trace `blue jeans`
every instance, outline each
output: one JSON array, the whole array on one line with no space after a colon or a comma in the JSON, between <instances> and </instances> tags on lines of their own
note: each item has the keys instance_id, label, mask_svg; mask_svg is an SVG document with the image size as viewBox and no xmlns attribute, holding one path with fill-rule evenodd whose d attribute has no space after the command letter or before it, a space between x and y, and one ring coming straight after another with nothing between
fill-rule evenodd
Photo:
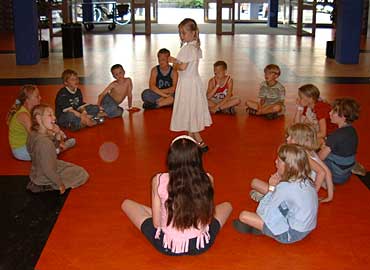
<instances>
[{"instance_id":1,"label":"blue jeans","mask_svg":"<svg viewBox=\"0 0 370 270\"><path fill-rule=\"evenodd\" d=\"M80 118L76 116L71 112L63 112L59 117L57 123L62 127L70 129L73 131L76 131L82 128L81 122L81 118ZM100 111L99 106L90 104L85 107L85 109L88 115L90 115L94 117L96 117L99 112Z\"/></svg>"},{"instance_id":2,"label":"blue jeans","mask_svg":"<svg viewBox=\"0 0 370 270\"><path fill-rule=\"evenodd\" d=\"M162 97L150 89L147 89L142 92L141 96L144 103L157 104L157 100L161 98Z\"/></svg>"},{"instance_id":3,"label":"blue jeans","mask_svg":"<svg viewBox=\"0 0 370 270\"><path fill-rule=\"evenodd\" d=\"M26 161L30 161L31 159L31 158L27 150L27 147L25 146L21 147L15 149L12 149L12 153L15 158L19 160Z\"/></svg>"},{"instance_id":4,"label":"blue jeans","mask_svg":"<svg viewBox=\"0 0 370 270\"><path fill-rule=\"evenodd\" d=\"M104 109L105 112L109 118L119 117L122 116L123 112L123 109L120 107L118 105L114 99L108 94L106 94L103 98L101 104L101 105Z\"/></svg>"}]
</instances>

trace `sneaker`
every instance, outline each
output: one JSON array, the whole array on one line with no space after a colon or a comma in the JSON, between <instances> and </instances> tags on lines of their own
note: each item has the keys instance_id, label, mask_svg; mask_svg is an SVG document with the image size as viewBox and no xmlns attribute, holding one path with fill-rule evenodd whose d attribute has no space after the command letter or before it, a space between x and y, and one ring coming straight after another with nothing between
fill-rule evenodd
<instances>
[{"instance_id":1,"label":"sneaker","mask_svg":"<svg viewBox=\"0 0 370 270\"><path fill-rule=\"evenodd\" d=\"M357 160L354 166L351 171L354 174L362 176L366 176L367 173L366 170L363 165L359 163L358 164Z\"/></svg>"},{"instance_id":2,"label":"sneaker","mask_svg":"<svg viewBox=\"0 0 370 270\"><path fill-rule=\"evenodd\" d=\"M143 109L150 110L148 109L153 109L157 108L157 104L153 103L145 102L143 104Z\"/></svg>"},{"instance_id":3,"label":"sneaker","mask_svg":"<svg viewBox=\"0 0 370 270\"><path fill-rule=\"evenodd\" d=\"M199 143L199 146L202 152L205 153L209 151L209 147L203 142Z\"/></svg>"},{"instance_id":4,"label":"sneaker","mask_svg":"<svg viewBox=\"0 0 370 270\"><path fill-rule=\"evenodd\" d=\"M251 199L256 202L260 202L261 200L264 196L263 194L255 190L251 190L249 194Z\"/></svg>"},{"instance_id":5,"label":"sneaker","mask_svg":"<svg viewBox=\"0 0 370 270\"><path fill-rule=\"evenodd\" d=\"M246 111L249 115L256 115L257 114L257 110L249 107L248 108L247 106Z\"/></svg>"},{"instance_id":6,"label":"sneaker","mask_svg":"<svg viewBox=\"0 0 370 270\"><path fill-rule=\"evenodd\" d=\"M236 114L235 109L234 107L232 107L222 110L223 115L224 114L235 115Z\"/></svg>"},{"instance_id":7,"label":"sneaker","mask_svg":"<svg viewBox=\"0 0 370 270\"><path fill-rule=\"evenodd\" d=\"M236 219L234 220L233 221L233 226L235 230L241 233L258 235L262 235L263 234L262 231L259 230L249 225L244 223L237 219Z\"/></svg>"},{"instance_id":8,"label":"sneaker","mask_svg":"<svg viewBox=\"0 0 370 270\"><path fill-rule=\"evenodd\" d=\"M70 148L74 147L76 143L76 139L74 138L71 138L67 139L64 143L65 148L64 150L70 149Z\"/></svg>"},{"instance_id":9,"label":"sneaker","mask_svg":"<svg viewBox=\"0 0 370 270\"><path fill-rule=\"evenodd\" d=\"M93 116L93 120L98 124L101 124L105 122L105 121L104 117L100 116L95 116L94 118Z\"/></svg>"},{"instance_id":10,"label":"sneaker","mask_svg":"<svg viewBox=\"0 0 370 270\"><path fill-rule=\"evenodd\" d=\"M229 110L229 114L231 115L235 115L236 113L235 107L230 107Z\"/></svg>"},{"instance_id":11,"label":"sneaker","mask_svg":"<svg viewBox=\"0 0 370 270\"><path fill-rule=\"evenodd\" d=\"M278 113L269 113L265 115L264 115L266 119L271 120L277 119L279 117Z\"/></svg>"}]
</instances>

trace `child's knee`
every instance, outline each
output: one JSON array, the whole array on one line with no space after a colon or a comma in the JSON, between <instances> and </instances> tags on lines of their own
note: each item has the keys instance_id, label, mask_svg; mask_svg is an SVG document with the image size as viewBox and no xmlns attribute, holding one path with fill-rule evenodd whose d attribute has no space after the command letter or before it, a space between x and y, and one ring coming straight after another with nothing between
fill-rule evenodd
<instances>
[{"instance_id":1,"label":"child's knee","mask_svg":"<svg viewBox=\"0 0 370 270\"><path fill-rule=\"evenodd\" d=\"M121 207L122 211L126 212L129 207L131 203L131 200L130 199L126 199L122 202Z\"/></svg>"}]
</instances>

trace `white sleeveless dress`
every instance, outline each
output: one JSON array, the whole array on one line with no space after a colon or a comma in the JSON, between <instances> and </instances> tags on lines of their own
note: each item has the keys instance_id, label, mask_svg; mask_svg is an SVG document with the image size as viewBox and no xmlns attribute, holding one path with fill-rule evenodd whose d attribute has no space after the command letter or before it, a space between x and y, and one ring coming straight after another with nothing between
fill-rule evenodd
<instances>
[{"instance_id":1,"label":"white sleeveless dress","mask_svg":"<svg viewBox=\"0 0 370 270\"><path fill-rule=\"evenodd\" d=\"M170 131L179 131L198 132L204 130L204 128L212 124L212 120L209 112L205 89L198 71L199 59L202 58L202 50L196 47L196 42L194 41L183 46L177 56L178 60L183 63L188 63L187 68L183 71L179 71L179 77L175 93L175 98L170 127Z\"/></svg>"}]
</instances>

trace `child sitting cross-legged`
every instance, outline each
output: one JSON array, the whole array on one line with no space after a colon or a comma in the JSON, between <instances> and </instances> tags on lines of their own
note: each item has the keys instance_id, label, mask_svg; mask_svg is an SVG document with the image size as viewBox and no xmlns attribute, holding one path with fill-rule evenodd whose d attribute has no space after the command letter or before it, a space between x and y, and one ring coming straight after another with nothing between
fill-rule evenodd
<instances>
[{"instance_id":1,"label":"child sitting cross-legged","mask_svg":"<svg viewBox=\"0 0 370 270\"><path fill-rule=\"evenodd\" d=\"M87 126L91 127L99 123L105 122L103 117L105 114L102 109L97 105L88 104L84 102L82 92L78 87L79 83L79 79L77 73L73 70L67 69L63 71L62 76L64 87L58 91L55 101L55 106L57 122L59 126L70 129L73 131L76 131Z\"/></svg>"},{"instance_id":2,"label":"child sitting cross-legged","mask_svg":"<svg viewBox=\"0 0 370 270\"><path fill-rule=\"evenodd\" d=\"M227 66L226 62L222 61L218 61L214 63L214 72L215 76L210 79L208 83L207 96L208 102L208 106L211 113L215 113L220 112L230 114L235 114L235 106L239 105L241 101L239 97L233 95L233 81L230 75L227 74Z\"/></svg>"},{"instance_id":3,"label":"child sitting cross-legged","mask_svg":"<svg viewBox=\"0 0 370 270\"><path fill-rule=\"evenodd\" d=\"M197 255L205 252L212 246L218 233L225 223L232 210L231 204L227 202L216 205L214 203L214 189L213 178L204 169L202 163L202 152L197 142L191 136L183 135L172 140L167 157L167 164L168 172L158 174L153 177L151 186L152 202L151 207L126 199L122 204L122 209L135 226L140 230L156 250L166 255Z\"/></svg>"},{"instance_id":4,"label":"child sitting cross-legged","mask_svg":"<svg viewBox=\"0 0 370 270\"><path fill-rule=\"evenodd\" d=\"M265 67L264 72L265 80L261 83L259 92L258 97L259 101L248 100L246 101L247 111L250 115L260 115L264 116L268 119L273 119L277 118L285 113L285 87L277 80L281 73L279 66L274 64L270 64Z\"/></svg>"}]
</instances>

